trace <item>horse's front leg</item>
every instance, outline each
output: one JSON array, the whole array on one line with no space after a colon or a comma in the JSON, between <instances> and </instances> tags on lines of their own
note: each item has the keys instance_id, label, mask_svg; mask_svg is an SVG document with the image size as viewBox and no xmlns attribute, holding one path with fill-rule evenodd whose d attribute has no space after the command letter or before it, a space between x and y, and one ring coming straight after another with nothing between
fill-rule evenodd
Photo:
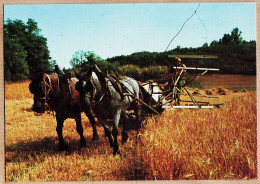
<instances>
[{"instance_id":1,"label":"horse's front leg","mask_svg":"<svg viewBox=\"0 0 260 184\"><path fill-rule=\"evenodd\" d=\"M64 119L56 117L57 125L56 131L57 131L59 142L59 151L68 150L68 146L67 145L64 141L62 133L63 123L64 123Z\"/></svg>"},{"instance_id":2,"label":"horse's front leg","mask_svg":"<svg viewBox=\"0 0 260 184\"><path fill-rule=\"evenodd\" d=\"M120 118L121 113L121 109L118 109L116 112L114 119L114 123L113 127L112 134L114 138L114 153L113 153L114 155L119 154L120 154L119 148L117 140L118 130L118 126Z\"/></svg>"},{"instance_id":3,"label":"horse's front leg","mask_svg":"<svg viewBox=\"0 0 260 184\"><path fill-rule=\"evenodd\" d=\"M95 120L91 112L90 107L87 106L89 105L84 105L84 111L90 122L92 126L93 130L93 139L92 139L93 141L98 140L99 140L99 137L97 133L96 124Z\"/></svg>"},{"instance_id":4,"label":"horse's front leg","mask_svg":"<svg viewBox=\"0 0 260 184\"><path fill-rule=\"evenodd\" d=\"M76 125L76 129L80 136L80 145L81 147L85 147L86 146L86 142L83 134L83 129L81 119L81 114L79 114L75 117Z\"/></svg>"}]
</instances>

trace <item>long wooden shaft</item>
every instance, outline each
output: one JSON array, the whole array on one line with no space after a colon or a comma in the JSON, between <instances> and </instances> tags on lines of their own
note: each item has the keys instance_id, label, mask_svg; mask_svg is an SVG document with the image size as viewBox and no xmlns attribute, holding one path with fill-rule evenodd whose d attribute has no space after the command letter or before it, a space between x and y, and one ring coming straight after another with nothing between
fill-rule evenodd
<instances>
[{"instance_id":1,"label":"long wooden shaft","mask_svg":"<svg viewBox=\"0 0 260 184\"><path fill-rule=\"evenodd\" d=\"M141 100L137 98L133 95L128 93L124 93L123 95L126 96L130 96L136 100L144 105L154 112L155 114L160 115L159 112L158 112L150 106Z\"/></svg>"},{"instance_id":2,"label":"long wooden shaft","mask_svg":"<svg viewBox=\"0 0 260 184\"><path fill-rule=\"evenodd\" d=\"M186 88L184 88L191 99L195 105L199 106L197 102L196 101L188 91Z\"/></svg>"},{"instance_id":3,"label":"long wooden shaft","mask_svg":"<svg viewBox=\"0 0 260 184\"><path fill-rule=\"evenodd\" d=\"M208 108L206 109L211 108L213 108L213 106L162 106L163 109L167 109L171 110L172 108L172 110L177 109L188 109L199 108L203 109L204 108Z\"/></svg>"},{"instance_id":4,"label":"long wooden shaft","mask_svg":"<svg viewBox=\"0 0 260 184\"><path fill-rule=\"evenodd\" d=\"M168 55L169 58L173 58L177 57L182 58L209 58L216 59L219 57L215 55Z\"/></svg>"},{"instance_id":5,"label":"long wooden shaft","mask_svg":"<svg viewBox=\"0 0 260 184\"><path fill-rule=\"evenodd\" d=\"M185 69L190 70L201 70L214 71L219 71L219 69L215 68L204 68L190 67L184 67L186 68L182 67L173 67L179 69L183 69L187 70Z\"/></svg>"},{"instance_id":6,"label":"long wooden shaft","mask_svg":"<svg viewBox=\"0 0 260 184\"><path fill-rule=\"evenodd\" d=\"M208 70L205 71L196 77L195 77L186 83L181 87L183 87L187 86L187 85L195 80L206 73L207 71Z\"/></svg>"},{"instance_id":7,"label":"long wooden shaft","mask_svg":"<svg viewBox=\"0 0 260 184\"><path fill-rule=\"evenodd\" d=\"M199 94L205 97L210 98L220 98L216 96L211 96L203 94L199 92L196 92ZM187 87L186 88L190 90L195 91L194 89Z\"/></svg>"}]
</instances>

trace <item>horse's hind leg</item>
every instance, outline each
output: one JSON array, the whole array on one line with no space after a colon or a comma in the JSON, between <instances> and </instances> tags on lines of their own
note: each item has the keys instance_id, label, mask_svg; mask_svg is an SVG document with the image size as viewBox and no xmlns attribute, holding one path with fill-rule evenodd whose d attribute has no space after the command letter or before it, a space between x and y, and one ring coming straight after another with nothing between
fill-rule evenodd
<instances>
[{"instance_id":1,"label":"horse's hind leg","mask_svg":"<svg viewBox=\"0 0 260 184\"><path fill-rule=\"evenodd\" d=\"M121 113L121 109L118 109L114 118L114 123L113 127L112 134L114 138L114 153L113 153L114 155L119 154L120 154L119 148L117 140L118 132L118 126L120 118Z\"/></svg>"},{"instance_id":2,"label":"horse's hind leg","mask_svg":"<svg viewBox=\"0 0 260 184\"><path fill-rule=\"evenodd\" d=\"M124 111L123 110L121 114L123 119L123 124L122 139L122 144L123 144L127 141L128 137L127 130L127 124L129 121L129 119Z\"/></svg>"},{"instance_id":3,"label":"horse's hind leg","mask_svg":"<svg viewBox=\"0 0 260 184\"><path fill-rule=\"evenodd\" d=\"M141 125L141 106L137 104L137 107L136 105L134 112L135 110L136 120L139 126Z\"/></svg>"},{"instance_id":4,"label":"horse's hind leg","mask_svg":"<svg viewBox=\"0 0 260 184\"><path fill-rule=\"evenodd\" d=\"M80 136L80 145L81 147L85 147L86 146L86 142L83 134L83 129L81 119L81 115L80 114L75 117L76 125L76 129Z\"/></svg>"},{"instance_id":5,"label":"horse's hind leg","mask_svg":"<svg viewBox=\"0 0 260 184\"><path fill-rule=\"evenodd\" d=\"M110 147L113 147L114 145L113 140L111 134L111 132L108 126L102 121L102 125L104 129L105 133L105 136L107 136L110 144Z\"/></svg>"},{"instance_id":6,"label":"horse's hind leg","mask_svg":"<svg viewBox=\"0 0 260 184\"><path fill-rule=\"evenodd\" d=\"M62 133L63 123L64 123L64 119L59 119L61 118L56 117L57 122L57 126L56 130L58 135L59 141L59 150L61 150L59 151L68 150L68 146L67 145L64 141Z\"/></svg>"},{"instance_id":7,"label":"horse's hind leg","mask_svg":"<svg viewBox=\"0 0 260 184\"><path fill-rule=\"evenodd\" d=\"M141 120L141 106L137 104L134 110L135 111L136 119L137 127L136 131L137 131L136 139L138 140L140 138L139 131L140 130L142 121Z\"/></svg>"}]
</instances>

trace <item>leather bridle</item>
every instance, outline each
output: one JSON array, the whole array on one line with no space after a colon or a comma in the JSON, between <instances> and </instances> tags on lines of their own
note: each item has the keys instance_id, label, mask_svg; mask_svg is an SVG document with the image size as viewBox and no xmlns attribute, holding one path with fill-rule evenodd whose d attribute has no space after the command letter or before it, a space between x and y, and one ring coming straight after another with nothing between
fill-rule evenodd
<instances>
[{"instance_id":1,"label":"leather bridle","mask_svg":"<svg viewBox=\"0 0 260 184\"><path fill-rule=\"evenodd\" d=\"M50 92L51 92L53 88L52 89L52 85L50 77L48 74L44 73L44 75L45 77L46 75L46 80L43 76L44 88L44 97L34 97L35 100L44 100L44 102L45 108L50 106L53 105L54 101L57 96L59 89L59 78L57 75L58 84L58 88L55 92L55 94L53 98L52 97L52 101L50 97ZM46 81L47 78L49 80L47 81Z\"/></svg>"}]
</instances>

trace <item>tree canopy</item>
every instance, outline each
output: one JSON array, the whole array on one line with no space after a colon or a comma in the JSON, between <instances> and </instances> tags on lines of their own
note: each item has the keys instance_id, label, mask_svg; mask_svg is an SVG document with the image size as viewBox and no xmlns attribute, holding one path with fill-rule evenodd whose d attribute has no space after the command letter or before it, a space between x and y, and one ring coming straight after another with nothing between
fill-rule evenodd
<instances>
[{"instance_id":1,"label":"tree canopy","mask_svg":"<svg viewBox=\"0 0 260 184\"><path fill-rule=\"evenodd\" d=\"M80 51L76 51L73 55L71 61L70 59L70 63L73 69L74 68L78 68L83 66L89 63L86 62L88 62L88 58L92 58L95 62L99 62L103 60L102 58L98 56L92 51L88 51L86 52L82 50L78 50Z\"/></svg>"},{"instance_id":2,"label":"tree canopy","mask_svg":"<svg viewBox=\"0 0 260 184\"><path fill-rule=\"evenodd\" d=\"M25 23L20 20L12 20L8 19L4 24L4 58L5 76L5 80L10 81L16 81L26 79L29 74L34 74L41 70L42 71L49 70L51 66L49 61L50 59L49 51L47 45L47 39L40 34L41 30L38 27L37 23L32 19L28 19L27 23Z\"/></svg>"}]
</instances>

